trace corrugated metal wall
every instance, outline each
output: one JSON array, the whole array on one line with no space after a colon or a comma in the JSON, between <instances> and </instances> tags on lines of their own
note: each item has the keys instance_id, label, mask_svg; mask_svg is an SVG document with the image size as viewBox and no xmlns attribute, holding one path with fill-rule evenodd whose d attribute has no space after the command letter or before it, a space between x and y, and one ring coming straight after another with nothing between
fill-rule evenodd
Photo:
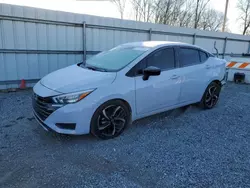
<instances>
[{"instance_id":1,"label":"corrugated metal wall","mask_svg":"<svg viewBox=\"0 0 250 188\"><path fill-rule=\"evenodd\" d=\"M152 40L160 40L179 41L198 45L215 54L214 43L215 41L220 54L226 56L231 53L240 54L249 52L249 45L250 37L225 33L220 33L196 30L195 29L171 27L166 25L154 24L93 16L63 12L4 4L0 4L0 89L14 88L18 87L21 79L27 80L31 86L39 79L45 75L53 71L81 61L84 57L84 51L87 57L125 42Z\"/></svg>"}]
</instances>

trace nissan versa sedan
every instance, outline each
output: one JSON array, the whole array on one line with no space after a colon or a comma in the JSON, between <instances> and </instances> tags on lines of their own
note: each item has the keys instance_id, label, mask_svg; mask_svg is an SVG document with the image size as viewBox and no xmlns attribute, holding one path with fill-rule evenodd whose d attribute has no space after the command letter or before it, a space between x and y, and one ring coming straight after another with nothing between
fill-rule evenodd
<instances>
[{"instance_id":1,"label":"nissan versa sedan","mask_svg":"<svg viewBox=\"0 0 250 188\"><path fill-rule=\"evenodd\" d=\"M143 42L126 43L93 56L85 61L56 71L49 74L40 80L33 88L33 110L35 118L45 130L59 133L79 135L91 133L97 137L103 139L108 139L116 137L122 133L127 126L133 121L140 118L187 105L198 103L203 109L211 109L217 104L222 86L225 84L225 65L226 61L218 58L200 47L188 44L182 43L162 41L147 41Z\"/></svg>"}]
</instances>

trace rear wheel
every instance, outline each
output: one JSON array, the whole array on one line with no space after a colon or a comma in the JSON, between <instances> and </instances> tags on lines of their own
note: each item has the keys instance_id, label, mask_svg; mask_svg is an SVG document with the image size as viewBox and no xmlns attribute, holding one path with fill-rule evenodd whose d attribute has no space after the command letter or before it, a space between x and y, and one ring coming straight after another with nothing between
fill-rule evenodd
<instances>
[{"instance_id":1,"label":"rear wheel","mask_svg":"<svg viewBox=\"0 0 250 188\"><path fill-rule=\"evenodd\" d=\"M130 121L130 113L129 109L125 103L119 100L112 100L114 101L109 101L100 106L93 115L91 123L91 133L97 137L103 139L110 139L119 136L124 130L129 123Z\"/></svg>"},{"instance_id":2,"label":"rear wheel","mask_svg":"<svg viewBox=\"0 0 250 188\"><path fill-rule=\"evenodd\" d=\"M221 86L218 84L214 82L212 82L207 88L200 103L200 106L205 109L210 109L214 107L215 105L216 107L217 102L218 102L221 89Z\"/></svg>"}]
</instances>

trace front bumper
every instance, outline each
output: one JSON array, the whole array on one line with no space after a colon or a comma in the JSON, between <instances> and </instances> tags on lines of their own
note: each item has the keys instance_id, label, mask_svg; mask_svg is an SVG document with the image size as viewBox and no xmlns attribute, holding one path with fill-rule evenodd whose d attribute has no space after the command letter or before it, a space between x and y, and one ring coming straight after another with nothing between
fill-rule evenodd
<instances>
[{"instance_id":1,"label":"front bumper","mask_svg":"<svg viewBox=\"0 0 250 188\"><path fill-rule=\"evenodd\" d=\"M44 128L44 130L48 131L55 132L55 131L46 125L41 118L37 115L35 111L33 109L33 114L38 123Z\"/></svg>"},{"instance_id":2,"label":"front bumper","mask_svg":"<svg viewBox=\"0 0 250 188\"><path fill-rule=\"evenodd\" d=\"M59 107L53 107L54 105L47 100L51 97L45 95L45 91L49 89L38 83L33 89L35 94L32 99L33 109L33 114L38 123L47 131L53 131L58 133L67 134L77 135L88 134L90 131L90 123L92 115L92 110L90 107L86 106L84 102L80 101L80 102ZM48 94L52 93L54 92L49 91Z\"/></svg>"},{"instance_id":3,"label":"front bumper","mask_svg":"<svg viewBox=\"0 0 250 188\"><path fill-rule=\"evenodd\" d=\"M65 106L60 108L56 110L47 117L47 118L43 120L39 114L33 109L33 113L35 118L40 125L47 131L58 132L56 133L66 134L77 135L88 134L90 129L90 122L91 116L87 116L84 114L84 110L79 110L78 108L74 108L73 105L67 105ZM70 125L71 127L67 127L67 125ZM72 127L74 124L73 129ZM63 127L61 126L64 125Z\"/></svg>"}]
</instances>

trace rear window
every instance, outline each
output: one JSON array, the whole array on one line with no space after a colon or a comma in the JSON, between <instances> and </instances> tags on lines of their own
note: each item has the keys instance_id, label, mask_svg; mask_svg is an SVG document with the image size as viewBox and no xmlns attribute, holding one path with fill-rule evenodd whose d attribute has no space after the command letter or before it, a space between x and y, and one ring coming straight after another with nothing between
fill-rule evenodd
<instances>
[{"instance_id":1,"label":"rear window","mask_svg":"<svg viewBox=\"0 0 250 188\"><path fill-rule=\"evenodd\" d=\"M205 62L208 58L207 53L206 53L202 51L198 52L200 53L200 56L201 62Z\"/></svg>"},{"instance_id":2,"label":"rear window","mask_svg":"<svg viewBox=\"0 0 250 188\"><path fill-rule=\"evenodd\" d=\"M180 60L180 66L182 67L198 64L200 63L200 60L199 51L195 49L189 48L180 48L180 52L179 56Z\"/></svg>"}]
</instances>

